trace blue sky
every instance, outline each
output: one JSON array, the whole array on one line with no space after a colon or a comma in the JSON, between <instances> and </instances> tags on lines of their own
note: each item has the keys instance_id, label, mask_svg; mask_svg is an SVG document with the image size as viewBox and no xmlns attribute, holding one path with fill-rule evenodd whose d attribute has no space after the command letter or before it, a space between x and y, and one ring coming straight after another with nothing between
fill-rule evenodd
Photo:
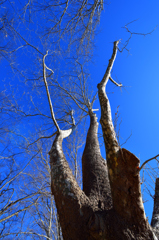
<instances>
[{"instance_id":1,"label":"blue sky","mask_svg":"<svg viewBox=\"0 0 159 240\"><path fill-rule=\"evenodd\" d=\"M145 36L133 35L128 45L129 53L125 51L121 53L119 51L113 68L112 76L116 81L120 82L125 86L122 91L111 83L108 83L107 90L112 109L112 114L113 118L117 108L119 106L120 119L122 120L120 128L121 143L125 141L129 136L132 133L131 137L123 147L126 148L140 158L141 163L159 153L159 129L158 125L159 121L159 96L158 92L159 88L159 27L157 27L154 32L150 35ZM102 78L111 55L113 46L112 42L121 38L123 43L130 36L123 27L128 23L134 20L139 19L128 26L132 32L149 33L159 24L159 1L126 1L122 0L120 4L115 1L111 1L109 5L105 7L105 12L102 16L99 28L102 30L97 37L96 44L97 48L95 52L95 65L92 69L92 73L94 85L96 85ZM151 219L153 203L147 194L145 194L145 199L149 200L145 205L146 215ZM151 166L155 166L155 159L151 163L150 161Z\"/></svg>"}]
</instances>

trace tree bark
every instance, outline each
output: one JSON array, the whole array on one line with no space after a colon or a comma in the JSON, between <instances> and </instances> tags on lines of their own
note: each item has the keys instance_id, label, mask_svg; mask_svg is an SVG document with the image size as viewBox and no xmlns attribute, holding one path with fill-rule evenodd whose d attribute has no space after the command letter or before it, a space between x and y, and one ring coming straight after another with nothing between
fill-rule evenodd
<instances>
[{"instance_id":1,"label":"tree bark","mask_svg":"<svg viewBox=\"0 0 159 240\"><path fill-rule=\"evenodd\" d=\"M139 159L126 149L121 149L117 141L115 132L112 121L110 103L105 91L106 84L111 77L111 71L117 52L118 40L114 44L113 53L105 74L102 80L98 85L98 92L101 109L101 121L106 152L107 165L101 154L97 135L98 125L96 115L89 111L90 117L90 126L87 135L86 143L82 159L83 183L83 192L79 187L69 167L64 155L62 148L62 139L70 134L64 134L60 130L53 143L52 149L50 151L51 177L51 187L55 200L64 240L115 240L119 239L124 240L156 240L157 238L155 234L157 230L157 226L155 222L158 217L158 203L158 190L156 190L156 196L154 212L154 216L152 222L152 227L156 230L153 231L146 218L143 205L140 186L139 165ZM157 183L155 188L158 189Z\"/></svg>"},{"instance_id":2,"label":"tree bark","mask_svg":"<svg viewBox=\"0 0 159 240\"><path fill-rule=\"evenodd\" d=\"M63 137L61 131L56 137L53 143L52 150L48 153L50 154L51 174L51 189L54 196L61 227L63 236L63 238L67 240L72 239L87 239L88 232L86 226L88 220L91 213L90 203L89 199L80 188L77 183L70 169L63 153L62 146Z\"/></svg>"},{"instance_id":3,"label":"tree bark","mask_svg":"<svg viewBox=\"0 0 159 240\"><path fill-rule=\"evenodd\" d=\"M114 42L113 52L106 71L102 80L98 85L98 94L100 102L101 110L101 117L100 121L102 126L103 134L105 145L107 160L108 170L113 204L113 208L119 216L125 219L127 223L138 227L138 234L142 235L142 231L147 232L147 238L150 237L149 232L151 232L150 227L147 221L144 210L141 193L140 182L140 178L139 174L137 170L139 166L139 159L134 155L125 149L120 149L116 138L116 134L113 126L111 114L111 110L108 98L106 94L105 88L108 81L111 76L111 70L113 66L116 57L118 46L119 40Z\"/></svg>"},{"instance_id":4,"label":"tree bark","mask_svg":"<svg viewBox=\"0 0 159 240\"><path fill-rule=\"evenodd\" d=\"M108 176L107 166L107 162L102 158L99 145L97 133L98 131L98 124L96 114L92 113L90 116L90 126L87 135L86 143L82 158L82 162L83 184L83 190L85 193L94 204L95 205L100 209L110 209L112 206L112 201Z\"/></svg>"},{"instance_id":5,"label":"tree bark","mask_svg":"<svg viewBox=\"0 0 159 240\"><path fill-rule=\"evenodd\" d=\"M154 207L152 216L151 225L158 239L159 239L159 178L156 179L155 190L154 203Z\"/></svg>"}]
</instances>

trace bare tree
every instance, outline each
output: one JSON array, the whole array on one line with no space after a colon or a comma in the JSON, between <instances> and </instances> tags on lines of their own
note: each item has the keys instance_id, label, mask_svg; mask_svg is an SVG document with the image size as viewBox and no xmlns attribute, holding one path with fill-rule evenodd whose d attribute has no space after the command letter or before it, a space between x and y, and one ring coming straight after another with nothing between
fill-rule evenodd
<instances>
[{"instance_id":1,"label":"bare tree","mask_svg":"<svg viewBox=\"0 0 159 240\"><path fill-rule=\"evenodd\" d=\"M5 103L1 108L1 144L0 148L1 154L1 186L2 187L0 208L1 210L1 238L4 239L25 239L26 235L31 238L61 239L60 228L58 217L54 208L54 203L48 189L50 189L50 175L46 153L40 144L49 143L50 138L54 137L54 127L52 124L52 117L49 112L49 108L45 103L46 96L43 81L46 76L50 87L50 94L58 99L56 105L54 101L54 107L58 121L63 130L73 124L72 119L72 113L75 109L76 125L82 122L87 112L86 108L90 94L88 95L86 89L88 72L84 66L88 64L92 54L93 40L97 23L99 22L101 10L103 9L103 1L46 1L42 2L34 1L29 1L25 3L21 0L18 5L17 2L1 1L2 9L0 16L0 32L1 36L0 49L1 60L7 65L8 73L12 73L12 79L7 79L2 86L4 95L1 95L1 102ZM79 136L79 143L74 141L74 147L70 142L71 152L69 159L73 169L75 177L81 182L77 160L79 161L79 149L83 144L83 140ZM61 64L68 62L62 72L61 71ZM28 218L33 219L28 226ZM64 146L68 153L69 148ZM70 137L75 138L75 134ZM46 182L42 181L45 177ZM45 50L49 50L47 54Z\"/></svg>"},{"instance_id":2,"label":"bare tree","mask_svg":"<svg viewBox=\"0 0 159 240\"><path fill-rule=\"evenodd\" d=\"M105 91L106 84L109 80L119 86L111 77L111 72L118 49L118 41L114 42L113 52L103 79L98 85L98 93L101 109L101 122L106 152L106 161L101 155L98 139L98 123L93 104L96 98L96 93L93 97L87 87L89 76L88 67L91 59L93 46L93 39L104 1L99 0L89 1L48 1L29 1L25 4L22 0L19 5L11 1L9 9L11 20L3 11L0 23L1 32L3 36L1 44L1 57L7 59L14 76L13 81L10 85L4 86L6 93L10 92L10 96L7 95L7 106L1 107L2 119L10 123L6 126L2 123L2 139L1 156L4 162L5 175L1 179L3 188L2 193L1 210L3 223L1 230L1 238L25 239L27 235L34 239L61 239L60 228L64 239L156 239L158 232L157 226L158 220L157 183L156 187L156 197L152 225L152 229L145 216L140 189L140 173L139 160L131 153L125 149L121 149L116 137L112 121L110 104ZM83 143L83 139L75 143L74 134L79 123L83 124L83 120L88 115L90 120L90 126L87 133L86 142L82 158L83 191L77 175L77 156L79 148ZM65 158L66 153L69 157L69 161L73 159L75 165L72 172ZM54 137L52 148L49 152L50 158L50 168L47 153L48 146ZM64 138L71 138L67 142L71 148L66 147L66 141L62 144ZM27 218L32 219L32 224L27 225ZM49 193L51 177L51 188L54 199ZM17 198L11 198L14 190ZM4 144L3 133L7 136ZM49 104L45 104L47 95ZM55 207L54 200L57 208L57 216ZM17 225L17 230L12 228Z\"/></svg>"}]
</instances>

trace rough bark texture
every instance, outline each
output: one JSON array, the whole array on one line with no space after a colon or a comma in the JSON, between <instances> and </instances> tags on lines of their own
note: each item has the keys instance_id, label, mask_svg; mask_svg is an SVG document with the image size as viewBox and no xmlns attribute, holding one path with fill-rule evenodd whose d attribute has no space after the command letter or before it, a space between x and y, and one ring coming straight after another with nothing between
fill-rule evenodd
<instances>
[{"instance_id":1,"label":"rough bark texture","mask_svg":"<svg viewBox=\"0 0 159 240\"><path fill-rule=\"evenodd\" d=\"M61 228L62 228L63 238L67 240L79 239L88 239L88 231L86 227L89 217L92 211L90 207L90 202L88 198L83 192L78 185L70 169L63 153L62 146L62 134L59 133L56 137L53 144L51 151L49 152L50 156L51 172L51 189L54 196L59 217Z\"/></svg>"},{"instance_id":2,"label":"rough bark texture","mask_svg":"<svg viewBox=\"0 0 159 240\"><path fill-rule=\"evenodd\" d=\"M97 135L98 127L97 119L94 113L90 118L90 127L87 136L86 144L83 156L83 177L85 180L83 181L84 192L80 189L70 169L63 153L62 146L63 136L59 133L54 140L53 145L49 153L50 154L51 174L51 186L52 194L54 195L57 209L64 239L88 239L93 240L92 236L88 222L90 222L90 217L99 209L110 209L112 205L108 175L107 170L107 166L105 160L101 156L98 139Z\"/></svg>"},{"instance_id":3,"label":"rough bark texture","mask_svg":"<svg viewBox=\"0 0 159 240\"><path fill-rule=\"evenodd\" d=\"M111 75L111 70L116 57L118 46L119 40L114 43L113 53L109 62L106 72L102 80L98 85L98 93L100 102L101 110L101 120L100 120L102 127L106 151L108 170L111 189L113 205L113 208L116 212L119 217L124 218L128 225L138 226L138 229L135 234L135 240L143 236L145 237L144 239L154 238L150 227L147 221L144 210L141 193L140 184L140 179L139 172L137 175L137 169L139 165L139 160L131 153L125 149L120 149L116 138L116 134L113 126L111 114L111 110L108 97L107 97L105 89L107 83Z\"/></svg>"},{"instance_id":4,"label":"rough bark texture","mask_svg":"<svg viewBox=\"0 0 159 240\"><path fill-rule=\"evenodd\" d=\"M98 131L98 125L97 118L95 114L90 115L90 126L87 135L86 143L85 148L83 153L82 162L83 184L83 190L85 193L93 203L98 207L96 208L105 209L109 209L112 207L112 203L110 187L108 176L107 168L107 164L106 161L102 158L99 145L97 133Z\"/></svg>"},{"instance_id":5,"label":"rough bark texture","mask_svg":"<svg viewBox=\"0 0 159 240\"><path fill-rule=\"evenodd\" d=\"M65 134L60 130L55 139L50 153L51 175L51 187L55 200L63 235L65 240L124 240L156 240L158 231L159 195L159 179L156 183L156 190L153 216L152 223L153 231L146 218L143 205L140 186L139 165L139 159L126 149L120 149L116 137L112 121L109 101L105 91L106 84L111 76L111 71L117 52L118 41L114 43L113 53L108 65L106 72L102 80L98 85L98 92L101 109L101 122L106 151L107 166L101 156L97 135L98 125L96 115L90 112L90 125L87 136L86 143L82 159L83 169L83 192L79 187L69 167L64 155L62 148L63 135L67 136L71 133L71 129Z\"/></svg>"},{"instance_id":6,"label":"rough bark texture","mask_svg":"<svg viewBox=\"0 0 159 240\"><path fill-rule=\"evenodd\" d=\"M100 120L102 127L104 140L105 144L108 168L112 195L113 205L114 209L123 217L128 221L135 222L139 216L140 221L140 225L144 221L146 221L141 195L140 182L139 174L136 174L139 164L139 160L131 153L125 149L120 149L119 145L118 145L115 132L112 121L111 114L111 110L108 98L106 94L105 87L110 77L110 72L112 68L116 55L117 51L117 46L118 42L115 42L112 56L110 60L109 59L109 64L106 72L100 84L98 84L98 89L99 97L101 108L101 120Z\"/></svg>"}]
</instances>

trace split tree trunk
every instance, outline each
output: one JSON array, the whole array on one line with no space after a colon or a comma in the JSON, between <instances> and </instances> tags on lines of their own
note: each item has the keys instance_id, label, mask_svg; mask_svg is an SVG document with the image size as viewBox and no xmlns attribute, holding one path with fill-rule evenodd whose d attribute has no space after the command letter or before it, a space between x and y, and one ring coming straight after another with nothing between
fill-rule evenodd
<instances>
[{"instance_id":1,"label":"split tree trunk","mask_svg":"<svg viewBox=\"0 0 159 240\"><path fill-rule=\"evenodd\" d=\"M101 122L106 151L107 164L101 155L97 136L98 126L96 115L90 112L90 126L87 135L86 143L82 159L83 185L83 190L80 189L69 167L64 155L62 148L62 143L64 136L63 131L59 131L53 143L52 149L50 151L51 177L51 187L55 200L63 235L64 240L98 240L102 239L109 240L127 240L131 239L138 240L152 240L157 239L158 225L158 201L158 186L156 183L156 192L154 212L152 223L152 228L149 224L146 218L143 205L140 186L140 178L138 170L139 164L139 159L127 150L119 147L113 125L111 115L111 111L109 101L105 91L106 84L111 77L111 71L117 53L118 41L114 42L113 53L105 74L102 80L98 85L98 92L101 109Z\"/></svg>"}]
</instances>

